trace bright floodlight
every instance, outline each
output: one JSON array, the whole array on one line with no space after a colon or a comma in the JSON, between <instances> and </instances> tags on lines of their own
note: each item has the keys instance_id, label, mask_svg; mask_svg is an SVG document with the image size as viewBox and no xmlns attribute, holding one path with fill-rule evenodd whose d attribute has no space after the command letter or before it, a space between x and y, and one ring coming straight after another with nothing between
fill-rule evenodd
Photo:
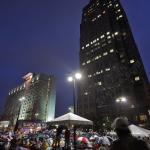
<instances>
[{"instance_id":1,"label":"bright floodlight","mask_svg":"<svg viewBox=\"0 0 150 150\"><path fill-rule=\"evenodd\" d=\"M69 76L71 77L68 77L68 81L71 82L73 81L73 77Z\"/></svg>"},{"instance_id":2,"label":"bright floodlight","mask_svg":"<svg viewBox=\"0 0 150 150\"><path fill-rule=\"evenodd\" d=\"M76 73L75 76L76 79L81 79L82 76L81 73Z\"/></svg>"}]
</instances>

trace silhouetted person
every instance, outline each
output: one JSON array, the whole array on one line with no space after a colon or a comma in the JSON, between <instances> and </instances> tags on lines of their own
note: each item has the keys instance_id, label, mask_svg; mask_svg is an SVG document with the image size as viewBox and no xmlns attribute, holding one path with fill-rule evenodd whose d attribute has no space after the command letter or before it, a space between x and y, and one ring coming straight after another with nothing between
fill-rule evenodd
<instances>
[{"instance_id":1,"label":"silhouetted person","mask_svg":"<svg viewBox=\"0 0 150 150\"><path fill-rule=\"evenodd\" d=\"M70 139L70 130L68 130L68 127L65 131L65 148L69 149Z\"/></svg>"},{"instance_id":2,"label":"silhouetted person","mask_svg":"<svg viewBox=\"0 0 150 150\"><path fill-rule=\"evenodd\" d=\"M128 127L128 123L127 119L121 118L116 118L112 126L114 127L116 132L118 136L118 139L116 141L115 140L111 146L111 150L149 150L149 149L146 143L143 141L132 136L131 133L131 132Z\"/></svg>"},{"instance_id":3,"label":"silhouetted person","mask_svg":"<svg viewBox=\"0 0 150 150\"><path fill-rule=\"evenodd\" d=\"M62 127L60 125L57 129L56 134L56 139L55 144L56 148L59 148L60 146L60 142L62 130Z\"/></svg>"}]
</instances>

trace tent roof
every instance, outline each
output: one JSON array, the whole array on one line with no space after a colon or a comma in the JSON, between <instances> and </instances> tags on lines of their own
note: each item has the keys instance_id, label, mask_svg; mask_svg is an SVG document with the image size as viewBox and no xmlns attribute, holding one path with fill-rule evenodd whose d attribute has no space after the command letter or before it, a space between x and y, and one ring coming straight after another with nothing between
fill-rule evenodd
<instances>
[{"instance_id":1,"label":"tent roof","mask_svg":"<svg viewBox=\"0 0 150 150\"><path fill-rule=\"evenodd\" d=\"M149 137L150 133L150 131L146 129L142 128L132 124L132 125L129 126L129 130L130 129L132 134L136 136L138 136Z\"/></svg>"},{"instance_id":2,"label":"tent roof","mask_svg":"<svg viewBox=\"0 0 150 150\"><path fill-rule=\"evenodd\" d=\"M68 113L57 118L56 118L48 123L52 124L65 125L69 126L74 125L93 125L93 122L87 119L77 115L70 112L71 113Z\"/></svg>"}]
</instances>

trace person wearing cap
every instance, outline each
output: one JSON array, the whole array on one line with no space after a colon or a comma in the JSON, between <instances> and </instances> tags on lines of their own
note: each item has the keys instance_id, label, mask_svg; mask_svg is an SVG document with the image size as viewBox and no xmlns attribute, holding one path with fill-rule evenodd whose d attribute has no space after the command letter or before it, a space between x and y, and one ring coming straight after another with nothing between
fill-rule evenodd
<instances>
[{"instance_id":1,"label":"person wearing cap","mask_svg":"<svg viewBox=\"0 0 150 150\"><path fill-rule=\"evenodd\" d=\"M111 146L110 150L149 150L148 146L147 145L144 141L138 139L132 136L131 132L128 126L128 120L125 118L116 118L113 123L112 126L113 130L114 129L118 136L118 139L116 141L115 140Z\"/></svg>"}]
</instances>

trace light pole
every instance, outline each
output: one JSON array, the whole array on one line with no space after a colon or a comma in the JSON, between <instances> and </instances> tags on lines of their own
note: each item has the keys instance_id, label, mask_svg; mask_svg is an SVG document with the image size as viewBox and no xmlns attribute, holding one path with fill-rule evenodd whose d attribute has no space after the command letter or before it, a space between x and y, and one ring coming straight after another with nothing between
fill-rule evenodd
<instances>
[{"instance_id":1,"label":"light pole","mask_svg":"<svg viewBox=\"0 0 150 150\"><path fill-rule=\"evenodd\" d=\"M120 107L119 111L120 110L119 114L121 115L121 110L122 112L121 106L122 104L126 104L127 102L127 98L122 96L123 97L119 97L115 100L117 101L115 102L120 104L119 109Z\"/></svg>"},{"instance_id":2,"label":"light pole","mask_svg":"<svg viewBox=\"0 0 150 150\"><path fill-rule=\"evenodd\" d=\"M73 75L68 77L68 80L69 82L73 82L73 102L74 114L78 113L77 112L76 107L76 80L80 80L82 77L81 73L77 73L73 74ZM75 124L74 126L74 149L76 150L76 139L75 141L76 137L76 133Z\"/></svg>"},{"instance_id":3,"label":"light pole","mask_svg":"<svg viewBox=\"0 0 150 150\"><path fill-rule=\"evenodd\" d=\"M14 131L16 131L18 127L18 122L21 109L22 103L25 99L24 95L23 97L19 98L20 104L17 116L16 125L15 123Z\"/></svg>"},{"instance_id":4,"label":"light pole","mask_svg":"<svg viewBox=\"0 0 150 150\"><path fill-rule=\"evenodd\" d=\"M78 113L77 112L76 107L76 80L80 80L82 77L81 73L76 73L73 75L68 77L68 81L71 82L73 82L73 102L74 114Z\"/></svg>"}]
</instances>

